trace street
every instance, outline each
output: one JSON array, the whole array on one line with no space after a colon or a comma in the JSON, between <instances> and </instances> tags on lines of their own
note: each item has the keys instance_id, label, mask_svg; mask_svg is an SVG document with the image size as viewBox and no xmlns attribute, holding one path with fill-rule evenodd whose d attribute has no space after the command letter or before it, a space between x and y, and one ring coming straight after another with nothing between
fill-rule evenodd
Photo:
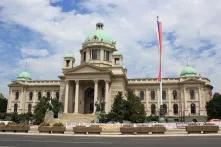
<instances>
[{"instance_id":1,"label":"street","mask_svg":"<svg viewBox=\"0 0 221 147\"><path fill-rule=\"evenodd\" d=\"M17 135L1 134L0 137L0 147L68 147L72 146L79 147L192 147L190 146L199 147L207 147L211 146L216 147L220 147L221 145L221 137L219 136L198 136L192 137L194 136L178 137L93 137L85 136L81 137L73 136L60 136L26 135Z\"/></svg>"}]
</instances>

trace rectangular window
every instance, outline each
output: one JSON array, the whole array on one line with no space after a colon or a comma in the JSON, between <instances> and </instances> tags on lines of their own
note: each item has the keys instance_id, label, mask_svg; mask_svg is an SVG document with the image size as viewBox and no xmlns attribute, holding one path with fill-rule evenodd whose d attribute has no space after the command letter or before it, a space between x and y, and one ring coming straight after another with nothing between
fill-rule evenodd
<instances>
[{"instance_id":1,"label":"rectangular window","mask_svg":"<svg viewBox=\"0 0 221 147\"><path fill-rule=\"evenodd\" d=\"M70 60L66 60L66 67L69 67L70 63Z\"/></svg>"},{"instance_id":2,"label":"rectangular window","mask_svg":"<svg viewBox=\"0 0 221 147\"><path fill-rule=\"evenodd\" d=\"M84 52L83 55L83 60L85 63L86 59L86 52Z\"/></svg>"},{"instance_id":3,"label":"rectangular window","mask_svg":"<svg viewBox=\"0 0 221 147\"><path fill-rule=\"evenodd\" d=\"M139 94L140 96L140 100L144 100L145 94L145 92L143 90L139 92L141 93Z\"/></svg>"},{"instance_id":4,"label":"rectangular window","mask_svg":"<svg viewBox=\"0 0 221 147\"><path fill-rule=\"evenodd\" d=\"M15 100L18 100L19 98L19 94L18 90L15 94Z\"/></svg>"},{"instance_id":5,"label":"rectangular window","mask_svg":"<svg viewBox=\"0 0 221 147\"><path fill-rule=\"evenodd\" d=\"M115 60L115 64L118 65L120 64L120 59L118 58L113 59Z\"/></svg>"},{"instance_id":6,"label":"rectangular window","mask_svg":"<svg viewBox=\"0 0 221 147\"><path fill-rule=\"evenodd\" d=\"M92 59L95 60L99 59L100 57L100 50L96 49L92 49Z\"/></svg>"},{"instance_id":7,"label":"rectangular window","mask_svg":"<svg viewBox=\"0 0 221 147\"><path fill-rule=\"evenodd\" d=\"M104 60L106 61L110 61L110 52L105 50L104 51Z\"/></svg>"},{"instance_id":8,"label":"rectangular window","mask_svg":"<svg viewBox=\"0 0 221 147\"><path fill-rule=\"evenodd\" d=\"M56 92L56 99L59 99L59 92Z\"/></svg>"},{"instance_id":9,"label":"rectangular window","mask_svg":"<svg viewBox=\"0 0 221 147\"><path fill-rule=\"evenodd\" d=\"M50 92L47 92L47 98L50 98L51 96Z\"/></svg>"},{"instance_id":10,"label":"rectangular window","mask_svg":"<svg viewBox=\"0 0 221 147\"><path fill-rule=\"evenodd\" d=\"M39 101L42 96L42 93L40 92L38 92L38 99Z\"/></svg>"}]
</instances>

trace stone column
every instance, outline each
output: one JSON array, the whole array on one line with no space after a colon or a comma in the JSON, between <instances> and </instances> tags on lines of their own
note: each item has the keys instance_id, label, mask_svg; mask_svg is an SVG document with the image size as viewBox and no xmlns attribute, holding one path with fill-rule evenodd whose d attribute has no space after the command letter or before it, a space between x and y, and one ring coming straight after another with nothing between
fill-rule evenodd
<instances>
[{"instance_id":1,"label":"stone column","mask_svg":"<svg viewBox=\"0 0 221 147\"><path fill-rule=\"evenodd\" d=\"M198 90L198 94L199 100L198 98L199 102L199 115L203 115L204 105L203 107L204 103L203 105L203 100L201 92L201 88L199 86Z\"/></svg>"},{"instance_id":2,"label":"stone column","mask_svg":"<svg viewBox=\"0 0 221 147\"><path fill-rule=\"evenodd\" d=\"M190 110L188 110L187 103L189 97L187 95L187 90L184 86L184 112L185 116L189 115Z\"/></svg>"},{"instance_id":3,"label":"stone column","mask_svg":"<svg viewBox=\"0 0 221 147\"><path fill-rule=\"evenodd\" d=\"M109 104L110 106L109 102L110 104L109 97L109 81L105 81L105 112L108 113L109 111Z\"/></svg>"},{"instance_id":4,"label":"stone column","mask_svg":"<svg viewBox=\"0 0 221 147\"><path fill-rule=\"evenodd\" d=\"M145 96L146 100L145 98L146 103L146 107L145 111L146 109L146 114L149 115L150 115L150 110L151 110L149 105L150 97L150 92L147 88L146 90L146 95Z\"/></svg>"},{"instance_id":5,"label":"stone column","mask_svg":"<svg viewBox=\"0 0 221 147\"><path fill-rule=\"evenodd\" d=\"M96 111L96 106L95 105L97 101L98 95L98 80L94 80L94 85L95 83L94 88L94 112L93 113L97 112Z\"/></svg>"},{"instance_id":6,"label":"stone column","mask_svg":"<svg viewBox=\"0 0 221 147\"><path fill-rule=\"evenodd\" d=\"M13 88L9 87L9 92L10 90L9 97L7 107L7 113L13 112L12 111L12 103L11 102L13 98L13 94L12 89Z\"/></svg>"},{"instance_id":7,"label":"stone column","mask_svg":"<svg viewBox=\"0 0 221 147\"><path fill-rule=\"evenodd\" d=\"M64 107L64 113L68 113L68 108L69 94L69 81L66 81L65 88L65 94Z\"/></svg>"},{"instance_id":8,"label":"stone column","mask_svg":"<svg viewBox=\"0 0 221 147\"><path fill-rule=\"evenodd\" d=\"M156 92L157 100L157 110L159 113L160 109L160 100L161 102L160 97L160 89L157 89L157 94Z\"/></svg>"},{"instance_id":9,"label":"stone column","mask_svg":"<svg viewBox=\"0 0 221 147\"><path fill-rule=\"evenodd\" d=\"M172 107L172 102L171 102L173 97L172 90L173 89L169 89L168 92L168 114L169 116L173 115L172 112L173 112Z\"/></svg>"},{"instance_id":10,"label":"stone column","mask_svg":"<svg viewBox=\"0 0 221 147\"><path fill-rule=\"evenodd\" d=\"M75 104L74 113L78 113L78 109L79 97L79 80L75 80L76 85L75 90Z\"/></svg>"}]
</instances>

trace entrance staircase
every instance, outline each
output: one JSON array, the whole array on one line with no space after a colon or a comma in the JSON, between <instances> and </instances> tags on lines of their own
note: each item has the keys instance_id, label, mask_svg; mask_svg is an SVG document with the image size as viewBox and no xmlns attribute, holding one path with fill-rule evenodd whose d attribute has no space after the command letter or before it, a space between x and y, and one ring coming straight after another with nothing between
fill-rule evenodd
<instances>
[{"instance_id":1,"label":"entrance staircase","mask_svg":"<svg viewBox=\"0 0 221 147\"><path fill-rule=\"evenodd\" d=\"M94 114L77 114L69 113L67 114L61 114L58 119L55 119L48 123L50 123L61 122L64 124L71 123L89 123L96 122L97 118L98 117Z\"/></svg>"}]
</instances>

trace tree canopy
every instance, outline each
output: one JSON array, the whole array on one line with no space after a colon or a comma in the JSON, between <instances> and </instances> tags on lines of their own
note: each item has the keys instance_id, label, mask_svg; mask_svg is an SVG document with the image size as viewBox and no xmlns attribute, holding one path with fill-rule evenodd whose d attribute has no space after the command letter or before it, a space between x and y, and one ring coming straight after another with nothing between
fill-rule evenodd
<instances>
[{"instance_id":1,"label":"tree canopy","mask_svg":"<svg viewBox=\"0 0 221 147\"><path fill-rule=\"evenodd\" d=\"M208 103L207 101L206 107L208 118L209 119L221 119L221 95L219 93L215 93L213 96L213 100L212 98Z\"/></svg>"},{"instance_id":2,"label":"tree canopy","mask_svg":"<svg viewBox=\"0 0 221 147\"><path fill-rule=\"evenodd\" d=\"M50 99L45 97L43 97L39 99L39 103L35 106L34 113L34 117L36 122L34 123L39 124L44 121L45 114L46 112L49 108L49 103Z\"/></svg>"},{"instance_id":3,"label":"tree canopy","mask_svg":"<svg viewBox=\"0 0 221 147\"><path fill-rule=\"evenodd\" d=\"M7 110L7 106L8 100L4 97L2 93L0 93L0 113L5 113Z\"/></svg>"},{"instance_id":4,"label":"tree canopy","mask_svg":"<svg viewBox=\"0 0 221 147\"><path fill-rule=\"evenodd\" d=\"M47 110L51 110L53 112L54 116L54 118L57 118L58 117L58 113L61 109L62 107L62 103L57 99L56 98L52 99L45 97L43 97L39 99L39 103L35 106L34 114L35 120L36 122L34 123L39 124L44 121L45 115L47 111Z\"/></svg>"},{"instance_id":5,"label":"tree canopy","mask_svg":"<svg viewBox=\"0 0 221 147\"><path fill-rule=\"evenodd\" d=\"M99 117L102 122L106 122L104 120L108 121L123 122L123 120L132 121L130 122L137 123L141 123L145 121L146 115L144 108L144 106L140 100L140 98L136 96L131 92L128 92L127 96L126 97L128 98L124 98L121 91L116 96L110 112L107 115L101 114Z\"/></svg>"}]
</instances>

